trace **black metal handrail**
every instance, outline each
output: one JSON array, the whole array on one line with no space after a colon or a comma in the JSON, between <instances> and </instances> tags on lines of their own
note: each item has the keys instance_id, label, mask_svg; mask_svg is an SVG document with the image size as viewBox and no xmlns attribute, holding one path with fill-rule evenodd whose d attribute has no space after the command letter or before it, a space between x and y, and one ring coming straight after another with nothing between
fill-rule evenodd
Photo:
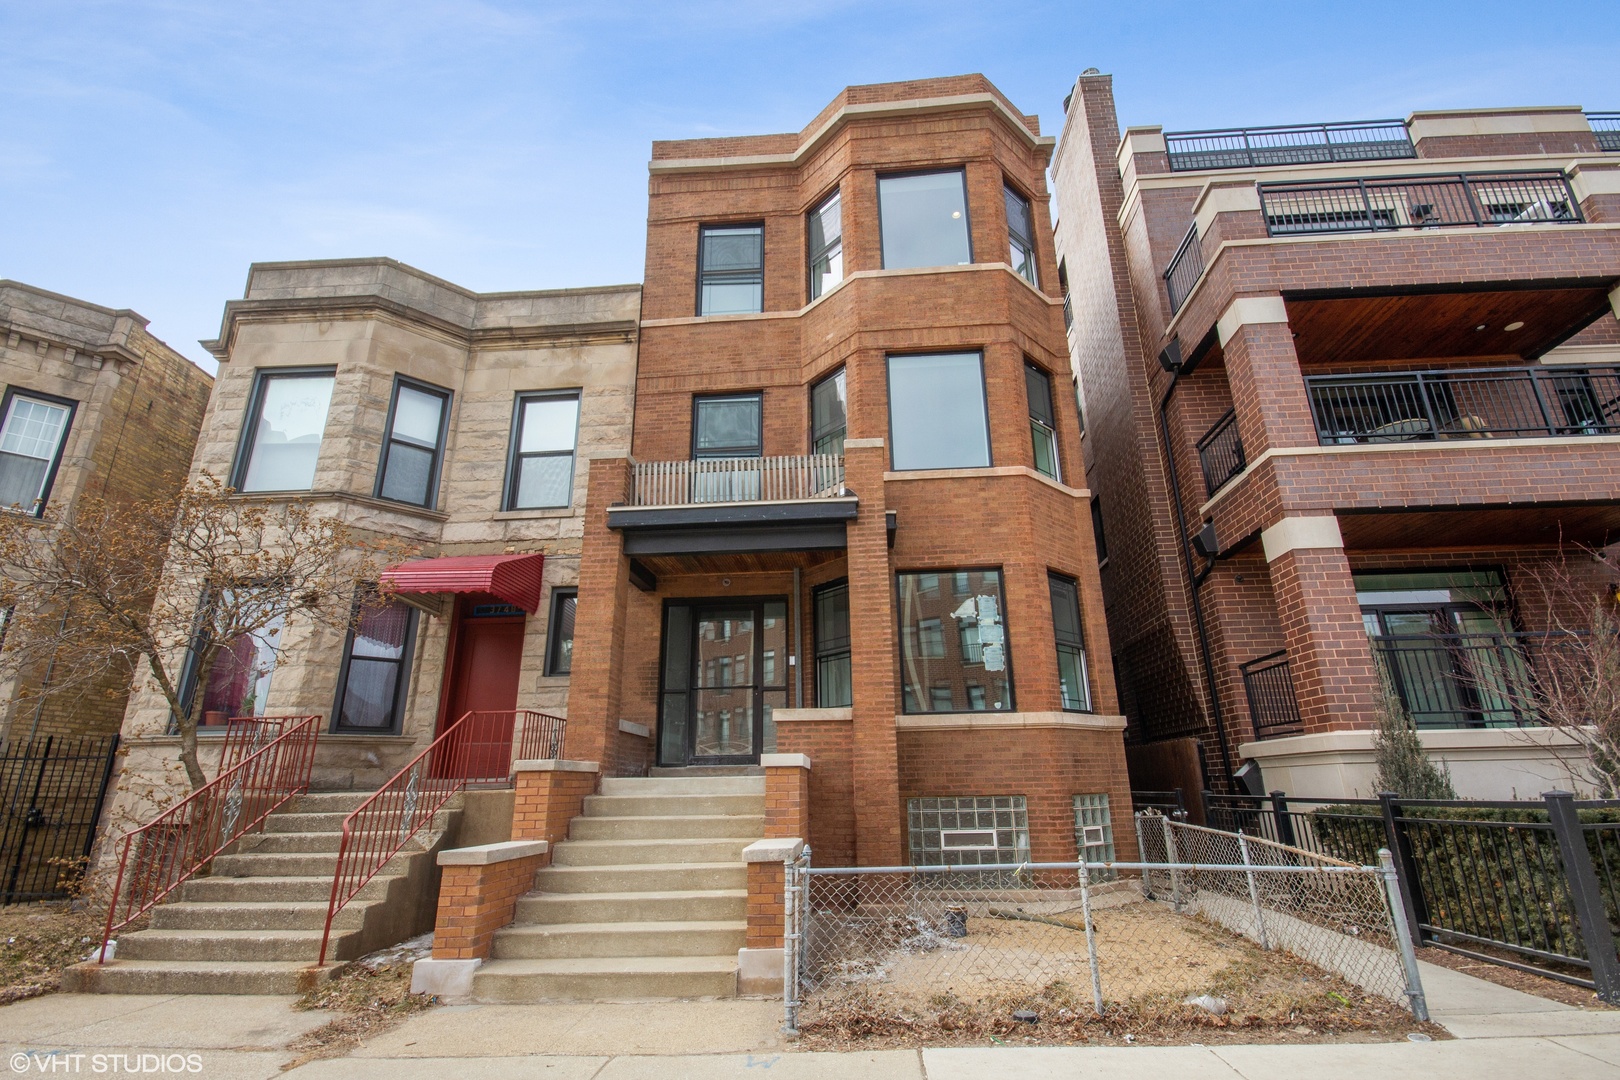
<instances>
[{"instance_id":1,"label":"black metal handrail","mask_svg":"<svg viewBox=\"0 0 1620 1080\"><path fill-rule=\"evenodd\" d=\"M1417 155L1403 120L1385 120L1172 132L1164 134L1171 171L1181 171L1224 168L1267 167L1338 162L1413 158Z\"/></svg>"},{"instance_id":2,"label":"black metal handrail","mask_svg":"<svg viewBox=\"0 0 1620 1080\"><path fill-rule=\"evenodd\" d=\"M1291 673L1290 662L1286 650L1280 650L1239 665L1257 739L1267 739L1303 733L1303 726Z\"/></svg>"},{"instance_id":3,"label":"black metal handrail","mask_svg":"<svg viewBox=\"0 0 1620 1080\"><path fill-rule=\"evenodd\" d=\"M1536 725L1540 720L1535 688L1559 653L1581 639L1579 634L1506 632L1489 633L1377 636L1370 639L1376 660L1418 728L1474 728Z\"/></svg>"},{"instance_id":4,"label":"black metal handrail","mask_svg":"<svg viewBox=\"0 0 1620 1080\"><path fill-rule=\"evenodd\" d=\"M1211 496L1226 483L1243 471L1247 463L1236 421L1235 409L1230 409L1197 441L1196 448L1198 453L1207 495Z\"/></svg>"},{"instance_id":5,"label":"black metal handrail","mask_svg":"<svg viewBox=\"0 0 1620 1080\"><path fill-rule=\"evenodd\" d=\"M1204 266L1196 222L1190 228L1162 275L1165 282L1173 315L1193 289L1203 272Z\"/></svg>"},{"instance_id":6,"label":"black metal handrail","mask_svg":"<svg viewBox=\"0 0 1620 1080\"><path fill-rule=\"evenodd\" d=\"M1563 172L1544 170L1365 178L1257 185L1269 236L1386 230L1584 223L1580 207Z\"/></svg>"},{"instance_id":7,"label":"black metal handrail","mask_svg":"<svg viewBox=\"0 0 1620 1080\"><path fill-rule=\"evenodd\" d=\"M1594 366L1531 365L1519 367L1417 371L1360 375L1305 376L1321 445L1475 438L1512 438L1620 434L1620 365Z\"/></svg>"},{"instance_id":8,"label":"black metal handrail","mask_svg":"<svg viewBox=\"0 0 1620 1080\"><path fill-rule=\"evenodd\" d=\"M1585 114L1590 125L1595 134L1599 148L1607 152L1620 152L1620 112L1591 112Z\"/></svg>"}]
</instances>

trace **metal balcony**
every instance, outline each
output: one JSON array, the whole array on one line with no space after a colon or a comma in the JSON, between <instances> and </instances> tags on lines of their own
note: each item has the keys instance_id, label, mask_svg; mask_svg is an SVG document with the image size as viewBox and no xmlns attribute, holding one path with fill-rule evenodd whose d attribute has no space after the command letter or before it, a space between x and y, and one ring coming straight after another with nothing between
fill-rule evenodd
<instances>
[{"instance_id":1,"label":"metal balcony","mask_svg":"<svg viewBox=\"0 0 1620 1080\"><path fill-rule=\"evenodd\" d=\"M1582 212L1564 174L1555 170L1386 177L1257 185L1269 236L1458 227L1531 226L1584 223Z\"/></svg>"},{"instance_id":2,"label":"metal balcony","mask_svg":"<svg viewBox=\"0 0 1620 1080\"><path fill-rule=\"evenodd\" d=\"M1210 169L1275 167L1308 164L1415 158L1417 154L1401 119L1194 131L1165 133L1170 169L1177 172Z\"/></svg>"},{"instance_id":3,"label":"metal balcony","mask_svg":"<svg viewBox=\"0 0 1620 1080\"><path fill-rule=\"evenodd\" d=\"M1195 223L1189 230L1162 276L1166 284L1172 314L1177 312L1203 273L1204 265L1200 241Z\"/></svg>"},{"instance_id":4,"label":"metal balcony","mask_svg":"<svg viewBox=\"0 0 1620 1080\"><path fill-rule=\"evenodd\" d=\"M1246 467L1246 457L1237 427L1235 410L1228 410L1196 444L1207 495L1211 496Z\"/></svg>"}]
</instances>

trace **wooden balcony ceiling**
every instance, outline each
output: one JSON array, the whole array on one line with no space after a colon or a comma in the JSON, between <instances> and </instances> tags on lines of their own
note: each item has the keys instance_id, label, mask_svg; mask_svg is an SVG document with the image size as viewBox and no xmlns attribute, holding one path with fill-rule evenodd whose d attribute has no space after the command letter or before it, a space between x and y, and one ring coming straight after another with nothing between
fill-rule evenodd
<instances>
[{"instance_id":1,"label":"wooden balcony ceiling","mask_svg":"<svg viewBox=\"0 0 1620 1080\"><path fill-rule=\"evenodd\" d=\"M1518 356L1532 360L1606 314L1612 317L1607 295L1609 284L1582 287L1468 292L1435 292L1331 298L1289 299L1286 305L1298 355L1303 365L1353 364L1395 359L1493 357ZM1505 328L1514 323L1524 324L1511 332Z\"/></svg>"},{"instance_id":2,"label":"wooden balcony ceiling","mask_svg":"<svg viewBox=\"0 0 1620 1080\"><path fill-rule=\"evenodd\" d=\"M1339 513L1339 522L1347 550L1395 549L1469 548L1569 544L1601 547L1620 539L1620 505L1611 503L1568 506L1499 507L1464 510L1401 510Z\"/></svg>"},{"instance_id":3,"label":"wooden balcony ceiling","mask_svg":"<svg viewBox=\"0 0 1620 1080\"><path fill-rule=\"evenodd\" d=\"M636 560L662 582L694 575L734 575L764 573L790 573L795 567L805 570L845 558L842 551L782 552L726 553L695 555L653 555L637 556Z\"/></svg>"}]
</instances>

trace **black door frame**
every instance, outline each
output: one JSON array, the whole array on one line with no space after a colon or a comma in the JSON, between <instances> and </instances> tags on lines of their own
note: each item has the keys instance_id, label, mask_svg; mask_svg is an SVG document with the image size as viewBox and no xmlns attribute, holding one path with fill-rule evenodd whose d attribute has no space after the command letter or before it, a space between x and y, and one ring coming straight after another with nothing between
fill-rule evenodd
<instances>
[{"instance_id":1,"label":"black door frame","mask_svg":"<svg viewBox=\"0 0 1620 1080\"><path fill-rule=\"evenodd\" d=\"M774 603L783 605L784 640L791 641L787 620L791 618L791 604L785 594L730 597L688 597L668 599L664 602L660 630L658 706L658 727L655 733L655 760L662 768L671 765L662 758L664 707L667 696L683 694L686 701L685 762L674 763L674 767L687 766L757 764L764 749L765 695L774 690L786 691L787 683L768 686L763 681L764 632L765 606ZM695 751L698 724L693 705L699 687L698 672L700 663L695 632L697 624L706 612L740 608L750 609L754 619L754 639L750 665L750 679L753 690L751 753L744 755L712 755L699 758ZM669 609L676 606L689 608L688 632L693 635L690 645L685 690L666 690ZM780 662L777 670L780 678L786 679L787 663Z\"/></svg>"}]
</instances>

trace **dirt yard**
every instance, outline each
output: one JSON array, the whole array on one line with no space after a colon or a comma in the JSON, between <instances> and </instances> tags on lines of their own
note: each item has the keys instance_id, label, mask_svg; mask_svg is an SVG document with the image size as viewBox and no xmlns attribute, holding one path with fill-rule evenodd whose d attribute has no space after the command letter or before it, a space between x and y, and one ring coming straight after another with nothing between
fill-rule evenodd
<instances>
[{"instance_id":1,"label":"dirt yard","mask_svg":"<svg viewBox=\"0 0 1620 1080\"><path fill-rule=\"evenodd\" d=\"M1402 1005L1365 991L1282 951L1267 951L1213 924L1145 902L1095 910L1093 918L1105 1012L1097 1017L1093 1004L1092 977L1079 910L1033 915L995 906L965 919L965 935L954 938L925 926L876 936L871 929L840 942L842 959L827 967L822 984L807 997L799 1025L804 1049L938 1045L1233 1042L1312 1042L1394 1040L1415 1032L1445 1038L1439 1027L1416 1023ZM1013 1018L1020 1011L1034 1014L1034 1020Z\"/></svg>"},{"instance_id":2,"label":"dirt yard","mask_svg":"<svg viewBox=\"0 0 1620 1080\"><path fill-rule=\"evenodd\" d=\"M99 944L103 928L101 922L88 912L73 912L64 904L32 904L0 909L0 1006L58 990L60 972L90 955Z\"/></svg>"}]
</instances>

